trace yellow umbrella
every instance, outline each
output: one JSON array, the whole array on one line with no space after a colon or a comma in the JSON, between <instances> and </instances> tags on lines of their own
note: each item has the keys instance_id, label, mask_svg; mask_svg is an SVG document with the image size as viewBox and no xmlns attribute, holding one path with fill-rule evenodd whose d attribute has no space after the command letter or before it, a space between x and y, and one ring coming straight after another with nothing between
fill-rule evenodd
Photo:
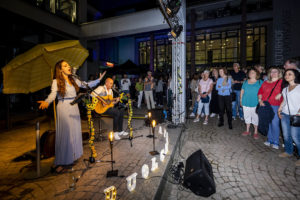
<instances>
[{"instance_id":1,"label":"yellow umbrella","mask_svg":"<svg viewBox=\"0 0 300 200\"><path fill-rule=\"evenodd\" d=\"M52 82L52 74L54 70L55 64L60 60L66 60L71 66L75 68L79 68L88 56L88 51L82 47L78 40L66 40L57 42L44 44L40 44L36 46L24 53L18 56L9 62L6 66L2 68L3 74L3 93L9 94L18 93L25 93L34 92L44 88L50 86Z\"/></svg>"}]
</instances>

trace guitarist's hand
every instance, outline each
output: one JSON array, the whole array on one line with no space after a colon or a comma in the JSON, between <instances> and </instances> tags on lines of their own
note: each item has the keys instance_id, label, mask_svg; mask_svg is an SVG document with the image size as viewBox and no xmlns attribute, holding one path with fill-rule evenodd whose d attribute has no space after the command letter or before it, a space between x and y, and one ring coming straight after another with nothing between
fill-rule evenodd
<instances>
[{"instance_id":1,"label":"guitarist's hand","mask_svg":"<svg viewBox=\"0 0 300 200\"><path fill-rule=\"evenodd\" d=\"M115 104L119 102L120 100L119 96L118 98L115 98L113 104Z\"/></svg>"}]
</instances>

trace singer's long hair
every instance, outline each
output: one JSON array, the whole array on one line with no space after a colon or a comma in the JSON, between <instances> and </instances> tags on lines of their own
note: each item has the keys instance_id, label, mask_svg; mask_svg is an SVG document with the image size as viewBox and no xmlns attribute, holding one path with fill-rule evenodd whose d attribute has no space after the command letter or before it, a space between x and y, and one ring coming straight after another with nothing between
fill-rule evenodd
<instances>
[{"instance_id":1,"label":"singer's long hair","mask_svg":"<svg viewBox=\"0 0 300 200\"><path fill-rule=\"evenodd\" d=\"M62 65L63 62L67 62L64 60L60 60L60 61L56 63L55 67L55 71L54 80L55 78L57 82L58 92L62 98L63 96L64 98L66 91L66 86L65 88L66 82L66 81L63 76L61 71ZM71 83L75 88L76 92L80 91L79 90L79 88L75 81L72 77L73 76L68 76L68 78Z\"/></svg>"}]
</instances>

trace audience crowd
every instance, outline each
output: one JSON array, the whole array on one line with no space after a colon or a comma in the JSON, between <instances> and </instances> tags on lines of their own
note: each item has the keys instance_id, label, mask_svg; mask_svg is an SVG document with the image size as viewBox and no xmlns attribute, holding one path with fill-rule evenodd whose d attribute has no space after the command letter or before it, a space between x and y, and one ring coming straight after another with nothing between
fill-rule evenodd
<instances>
[{"instance_id":1,"label":"audience crowd","mask_svg":"<svg viewBox=\"0 0 300 200\"><path fill-rule=\"evenodd\" d=\"M268 139L263 144L275 149L279 149L280 143L280 137L282 134L283 144L285 151L278 157L290 157L294 152L294 147L300 156L300 127L291 125L290 121L290 117L296 115L300 115L300 104L298 101L300 98L299 71L299 61L291 59L286 61L283 67L273 66L265 70L262 65L256 65L251 68L245 68L241 69L239 63L234 63L231 71L224 67L217 68L213 67L193 75L190 80L188 73L186 81L186 90L188 106L187 110L192 110L188 117L195 117L193 121L196 123L202 122L206 126L209 122L209 118L218 117L218 127L224 126L224 116L226 112L227 125L229 129L233 129L232 120L239 120L244 121L245 125L245 131L240 134L246 136L253 135L254 139L259 139L259 132ZM135 106L139 109L145 104L148 110L158 108L163 108L171 111L173 97L171 77L160 74L155 76L150 71L144 76L128 78L126 74L118 81L115 76L113 77L114 83L114 89L130 94L132 99L136 100ZM295 165L300 166L300 160L298 160ZM251 132L251 123L253 126L253 134Z\"/></svg>"}]
</instances>

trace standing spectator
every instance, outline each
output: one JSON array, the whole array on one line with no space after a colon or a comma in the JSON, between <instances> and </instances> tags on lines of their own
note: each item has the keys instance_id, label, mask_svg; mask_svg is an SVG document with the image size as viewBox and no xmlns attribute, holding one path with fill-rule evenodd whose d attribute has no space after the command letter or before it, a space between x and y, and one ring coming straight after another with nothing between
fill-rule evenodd
<instances>
[{"instance_id":1,"label":"standing spectator","mask_svg":"<svg viewBox=\"0 0 300 200\"><path fill-rule=\"evenodd\" d=\"M213 81L213 88L211 97L210 106L210 110L211 114L210 117L215 117L217 113L218 115L219 113L218 96L218 91L216 89L216 84L219 77L218 71L217 68L213 68L212 73L212 78L211 78Z\"/></svg>"},{"instance_id":2,"label":"standing spectator","mask_svg":"<svg viewBox=\"0 0 300 200\"><path fill-rule=\"evenodd\" d=\"M131 82L129 78L127 78L127 74L124 74L123 77L120 82L121 82L121 91L125 93L125 94L129 94L130 91L129 88L131 86Z\"/></svg>"},{"instance_id":3,"label":"standing spectator","mask_svg":"<svg viewBox=\"0 0 300 200\"><path fill-rule=\"evenodd\" d=\"M260 76L260 80L264 81L267 80L267 76L265 72L264 71L264 67L262 65L258 64L253 67L259 72Z\"/></svg>"},{"instance_id":4,"label":"standing spectator","mask_svg":"<svg viewBox=\"0 0 300 200\"><path fill-rule=\"evenodd\" d=\"M249 129L250 129L250 125L253 124L254 128L254 136L253 134L254 139L258 139L258 116L256 112L256 107L258 103L258 92L262 84L262 80L259 80L259 72L255 69L250 69L248 73L248 80L245 81L242 86L240 97L241 106L243 107L244 116L246 125L246 131L241 134L244 136L246 136L250 134Z\"/></svg>"},{"instance_id":5,"label":"standing spectator","mask_svg":"<svg viewBox=\"0 0 300 200\"><path fill-rule=\"evenodd\" d=\"M191 94L192 98L192 104L191 108L193 108L197 99L198 93L199 92L195 91L197 87L198 82L197 78L198 80L196 73L193 77L193 78L190 83Z\"/></svg>"},{"instance_id":6,"label":"standing spectator","mask_svg":"<svg viewBox=\"0 0 300 200\"><path fill-rule=\"evenodd\" d=\"M284 99L280 106L278 110L278 115L281 120L282 129L284 138L284 146L285 152L280 154L279 153L279 157L291 157L293 153L293 141L294 141L298 150L298 154L300 157L300 127L290 126L290 117L293 115L300 115L300 106L299 102L300 96L299 73L296 69L287 69L284 76L285 80L288 82L288 86L283 89L282 94ZM296 166L300 166L300 159L295 162Z\"/></svg>"},{"instance_id":7,"label":"standing spectator","mask_svg":"<svg viewBox=\"0 0 300 200\"><path fill-rule=\"evenodd\" d=\"M266 142L264 144L267 146L273 145L271 146L275 149L279 149L279 136L280 130L279 123L278 110L280 105L282 101L282 97L276 99L276 97L281 91L282 78L282 74L280 69L275 67L271 67L268 71L268 80L264 82L259 90L258 95L258 99L260 106L265 106L264 102L262 101L268 101L270 104L275 115L272 121L269 125L269 128L267 136L268 138ZM272 95L269 97L270 93ZM264 119L259 119L262 120Z\"/></svg>"},{"instance_id":8,"label":"standing spectator","mask_svg":"<svg viewBox=\"0 0 300 200\"><path fill-rule=\"evenodd\" d=\"M112 79L114 82L113 83L113 87L112 88L116 90L118 90L120 88L118 80L116 79L116 75L114 75L113 74Z\"/></svg>"},{"instance_id":9,"label":"standing spectator","mask_svg":"<svg viewBox=\"0 0 300 200\"><path fill-rule=\"evenodd\" d=\"M155 109L155 105L153 97L153 89L154 85L153 84L154 78L152 76L152 72L150 71L148 71L144 81L144 90L146 102L148 110L153 109ZM151 101L151 106L150 104Z\"/></svg>"},{"instance_id":10,"label":"standing spectator","mask_svg":"<svg viewBox=\"0 0 300 200\"><path fill-rule=\"evenodd\" d=\"M167 98L167 106L169 110L168 116L170 112L171 114L171 109L173 105L173 92L174 84L172 80L172 75L169 75L168 79L168 83Z\"/></svg>"},{"instance_id":11,"label":"standing spectator","mask_svg":"<svg viewBox=\"0 0 300 200\"><path fill-rule=\"evenodd\" d=\"M138 80L138 81L135 86L135 88L138 94L138 102L137 107L140 108L141 108L141 104L143 95L143 89L144 87L141 76Z\"/></svg>"},{"instance_id":12,"label":"standing spectator","mask_svg":"<svg viewBox=\"0 0 300 200\"><path fill-rule=\"evenodd\" d=\"M300 71L299 66L300 64L298 60L292 59L290 59L286 61L284 65L284 68L285 70L290 69L294 69L298 71L298 72Z\"/></svg>"},{"instance_id":13,"label":"standing spectator","mask_svg":"<svg viewBox=\"0 0 300 200\"><path fill-rule=\"evenodd\" d=\"M236 119L237 114L237 110L238 110L240 119L243 120L243 111L241 106L240 105L240 94L242 85L246 78L246 74L242 71L241 72L240 67L238 63L234 63L233 66L234 71L231 74L233 81L233 92L234 92L236 96L236 100L232 102L232 111L233 119Z\"/></svg>"},{"instance_id":14,"label":"standing spectator","mask_svg":"<svg viewBox=\"0 0 300 200\"><path fill-rule=\"evenodd\" d=\"M163 78L164 77L160 76L158 82L157 81L156 91L157 103L159 107L162 107L163 105L163 84L164 86Z\"/></svg>"},{"instance_id":15,"label":"standing spectator","mask_svg":"<svg viewBox=\"0 0 300 200\"><path fill-rule=\"evenodd\" d=\"M204 125L208 124L209 109L209 105L211 97L211 93L213 88L213 81L209 77L210 72L207 70L205 70L203 74L204 74L203 79L201 79L198 85L198 89L200 97L200 99L198 103L198 109L196 119L195 117L194 122L199 122L199 116L202 110L204 107L205 119L203 123Z\"/></svg>"},{"instance_id":16,"label":"standing spectator","mask_svg":"<svg viewBox=\"0 0 300 200\"><path fill-rule=\"evenodd\" d=\"M224 115L226 109L228 124L229 129L232 129L232 115L231 96L231 90L232 84L231 80L227 75L227 70L224 68L220 68L219 71L220 78L217 81L216 88L218 92L218 100L220 113L219 114L219 120L218 127L224 126Z\"/></svg>"},{"instance_id":17,"label":"standing spectator","mask_svg":"<svg viewBox=\"0 0 300 200\"><path fill-rule=\"evenodd\" d=\"M129 88L130 90L130 98L136 100L137 100L137 92L135 88L136 83L136 79L135 78L131 78L131 84Z\"/></svg>"}]
</instances>

